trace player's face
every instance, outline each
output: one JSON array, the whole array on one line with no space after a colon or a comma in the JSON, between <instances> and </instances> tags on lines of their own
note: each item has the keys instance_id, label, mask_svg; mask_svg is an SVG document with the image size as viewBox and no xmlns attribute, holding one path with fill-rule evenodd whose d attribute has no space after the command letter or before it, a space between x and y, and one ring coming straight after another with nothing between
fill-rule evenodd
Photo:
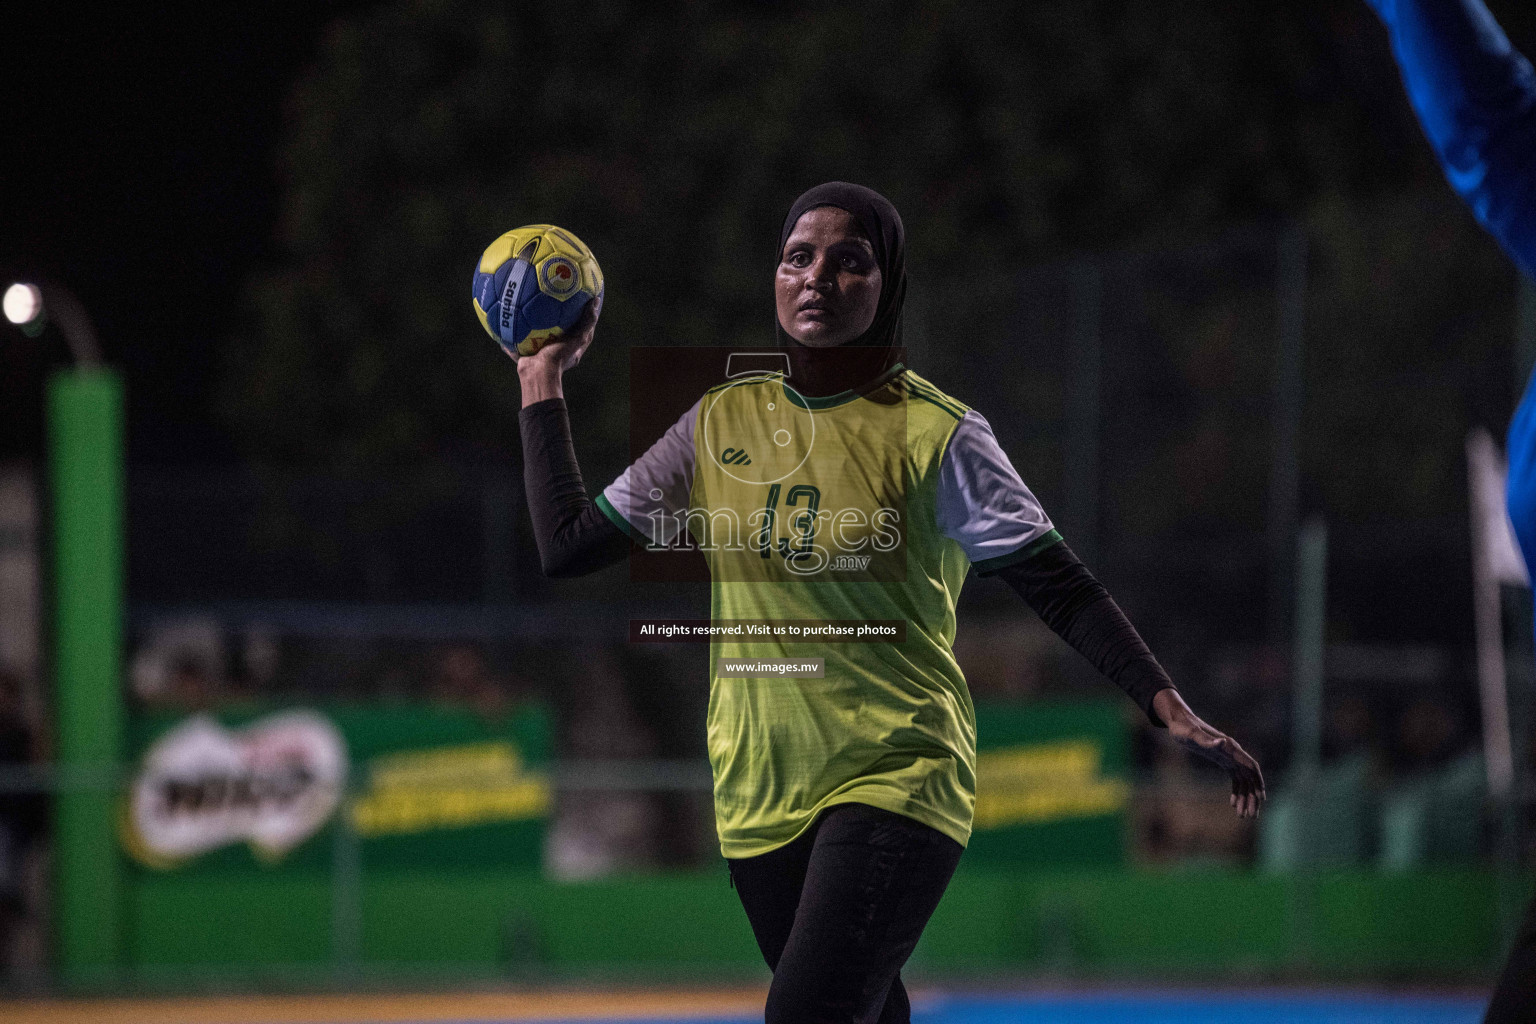
<instances>
[{"instance_id":1,"label":"player's face","mask_svg":"<svg viewBox=\"0 0 1536 1024\"><path fill-rule=\"evenodd\" d=\"M881 295L882 276L870 243L850 213L837 207L818 207L804 213L796 223L784 247L775 282L777 314L781 326L792 338L809 347L832 347L862 336L873 322Z\"/></svg>"}]
</instances>

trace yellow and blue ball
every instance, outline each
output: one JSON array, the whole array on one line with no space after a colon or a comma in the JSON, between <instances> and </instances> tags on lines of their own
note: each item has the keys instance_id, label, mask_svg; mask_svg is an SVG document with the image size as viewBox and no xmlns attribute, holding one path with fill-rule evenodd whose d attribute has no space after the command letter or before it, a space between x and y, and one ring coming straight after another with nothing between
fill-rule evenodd
<instances>
[{"instance_id":1,"label":"yellow and blue ball","mask_svg":"<svg viewBox=\"0 0 1536 1024\"><path fill-rule=\"evenodd\" d=\"M540 224L521 227L501 235L484 250L472 282L474 311L483 327L513 358L534 353L548 341L573 328L589 301L602 302L603 274L590 249L571 232L552 225Z\"/></svg>"}]
</instances>

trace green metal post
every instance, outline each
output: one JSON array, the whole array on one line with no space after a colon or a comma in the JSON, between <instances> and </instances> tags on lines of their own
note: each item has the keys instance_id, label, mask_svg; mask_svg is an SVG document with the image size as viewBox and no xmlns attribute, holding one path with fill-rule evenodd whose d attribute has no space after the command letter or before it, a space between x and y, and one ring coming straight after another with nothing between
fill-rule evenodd
<instances>
[{"instance_id":1,"label":"green metal post","mask_svg":"<svg viewBox=\"0 0 1536 1024\"><path fill-rule=\"evenodd\" d=\"M1327 556L1328 539L1326 522L1319 516L1312 516L1301 527L1296 542L1294 635L1293 652L1293 740L1291 773L1294 805L1291 820L1296 863L1289 885L1289 915L1293 963L1299 967L1312 967L1316 959L1320 896L1316 872L1319 860L1326 855L1325 808L1320 806L1319 785L1323 723L1326 635Z\"/></svg>"},{"instance_id":2,"label":"green metal post","mask_svg":"<svg viewBox=\"0 0 1536 1024\"><path fill-rule=\"evenodd\" d=\"M123 392L119 377L107 370L91 369L58 373L48 383L48 418L53 520L54 667L56 686L57 761L63 777L80 779L109 772L120 762L124 720L121 667L123 582ZM118 795L112 788L70 788L57 794L55 824L55 940L60 978L70 986L93 986L115 979L120 962L123 931L120 869L115 830Z\"/></svg>"},{"instance_id":3,"label":"green metal post","mask_svg":"<svg viewBox=\"0 0 1536 1024\"><path fill-rule=\"evenodd\" d=\"M359 838L353 816L355 793L350 771L343 785L342 797L334 821L331 887L332 961L333 981L344 986L355 982L362 960L362 870Z\"/></svg>"},{"instance_id":4,"label":"green metal post","mask_svg":"<svg viewBox=\"0 0 1536 1024\"><path fill-rule=\"evenodd\" d=\"M1305 523L1297 540L1296 576L1296 601L1293 650L1293 736L1292 771L1310 785L1320 772L1323 723L1323 698L1325 670L1327 567L1327 527L1321 517L1313 516Z\"/></svg>"},{"instance_id":5,"label":"green metal post","mask_svg":"<svg viewBox=\"0 0 1536 1024\"><path fill-rule=\"evenodd\" d=\"M1272 413L1274 436L1269 485L1267 520L1267 543L1270 560L1270 594L1267 631L1270 642L1277 647L1284 642L1291 595L1295 584L1292 559L1296 544L1300 475L1300 442L1305 396L1305 359L1306 307L1309 251L1305 227L1293 223L1282 230L1277 240L1276 298L1278 309L1278 329Z\"/></svg>"},{"instance_id":6,"label":"green metal post","mask_svg":"<svg viewBox=\"0 0 1536 1024\"><path fill-rule=\"evenodd\" d=\"M1103 268L1096 262L1084 261L1073 268L1074 327L1069 346L1069 383L1065 486L1065 522L1070 526L1073 548L1090 565L1097 559L1096 542L1099 528L1100 424L1102 409L1102 316Z\"/></svg>"}]
</instances>

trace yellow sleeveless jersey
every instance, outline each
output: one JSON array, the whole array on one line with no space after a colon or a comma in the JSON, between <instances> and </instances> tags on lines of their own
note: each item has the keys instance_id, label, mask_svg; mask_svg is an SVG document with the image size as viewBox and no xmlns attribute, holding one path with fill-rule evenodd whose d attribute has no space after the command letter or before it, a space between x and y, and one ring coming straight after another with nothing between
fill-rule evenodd
<instances>
[{"instance_id":1,"label":"yellow sleeveless jersey","mask_svg":"<svg viewBox=\"0 0 1536 1024\"><path fill-rule=\"evenodd\" d=\"M620 528L649 543L673 543L684 537L702 550L712 575L712 615L715 620L905 621L905 641L803 643L772 636L733 637L713 643L707 732L720 845L727 858L761 855L794 839L824 808L853 801L915 818L964 844L970 835L975 793L975 722L971 698L953 654L957 600L972 560L944 521L979 517L941 508L941 469L948 446L970 409L899 365L868 388L827 398L802 398L777 374L741 379L711 389L657 448L644 496L627 473L597 503ZM997 564L1018 559L1059 537L1020 482L1014 521L1002 535L990 524L992 548L972 546L971 554L1006 547ZM721 676L722 660L820 657L825 671L821 678ZM953 493L981 486L949 482Z\"/></svg>"}]
</instances>

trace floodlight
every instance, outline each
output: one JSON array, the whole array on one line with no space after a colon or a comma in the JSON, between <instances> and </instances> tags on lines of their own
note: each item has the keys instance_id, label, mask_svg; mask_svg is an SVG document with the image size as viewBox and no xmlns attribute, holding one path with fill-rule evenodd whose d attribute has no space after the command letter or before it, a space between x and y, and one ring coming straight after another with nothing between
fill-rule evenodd
<instances>
[{"instance_id":1,"label":"floodlight","mask_svg":"<svg viewBox=\"0 0 1536 1024\"><path fill-rule=\"evenodd\" d=\"M37 320L43 313L43 300L41 291L36 285L20 282L11 284L5 291L3 299L3 311L7 321L19 326L25 326Z\"/></svg>"}]
</instances>

